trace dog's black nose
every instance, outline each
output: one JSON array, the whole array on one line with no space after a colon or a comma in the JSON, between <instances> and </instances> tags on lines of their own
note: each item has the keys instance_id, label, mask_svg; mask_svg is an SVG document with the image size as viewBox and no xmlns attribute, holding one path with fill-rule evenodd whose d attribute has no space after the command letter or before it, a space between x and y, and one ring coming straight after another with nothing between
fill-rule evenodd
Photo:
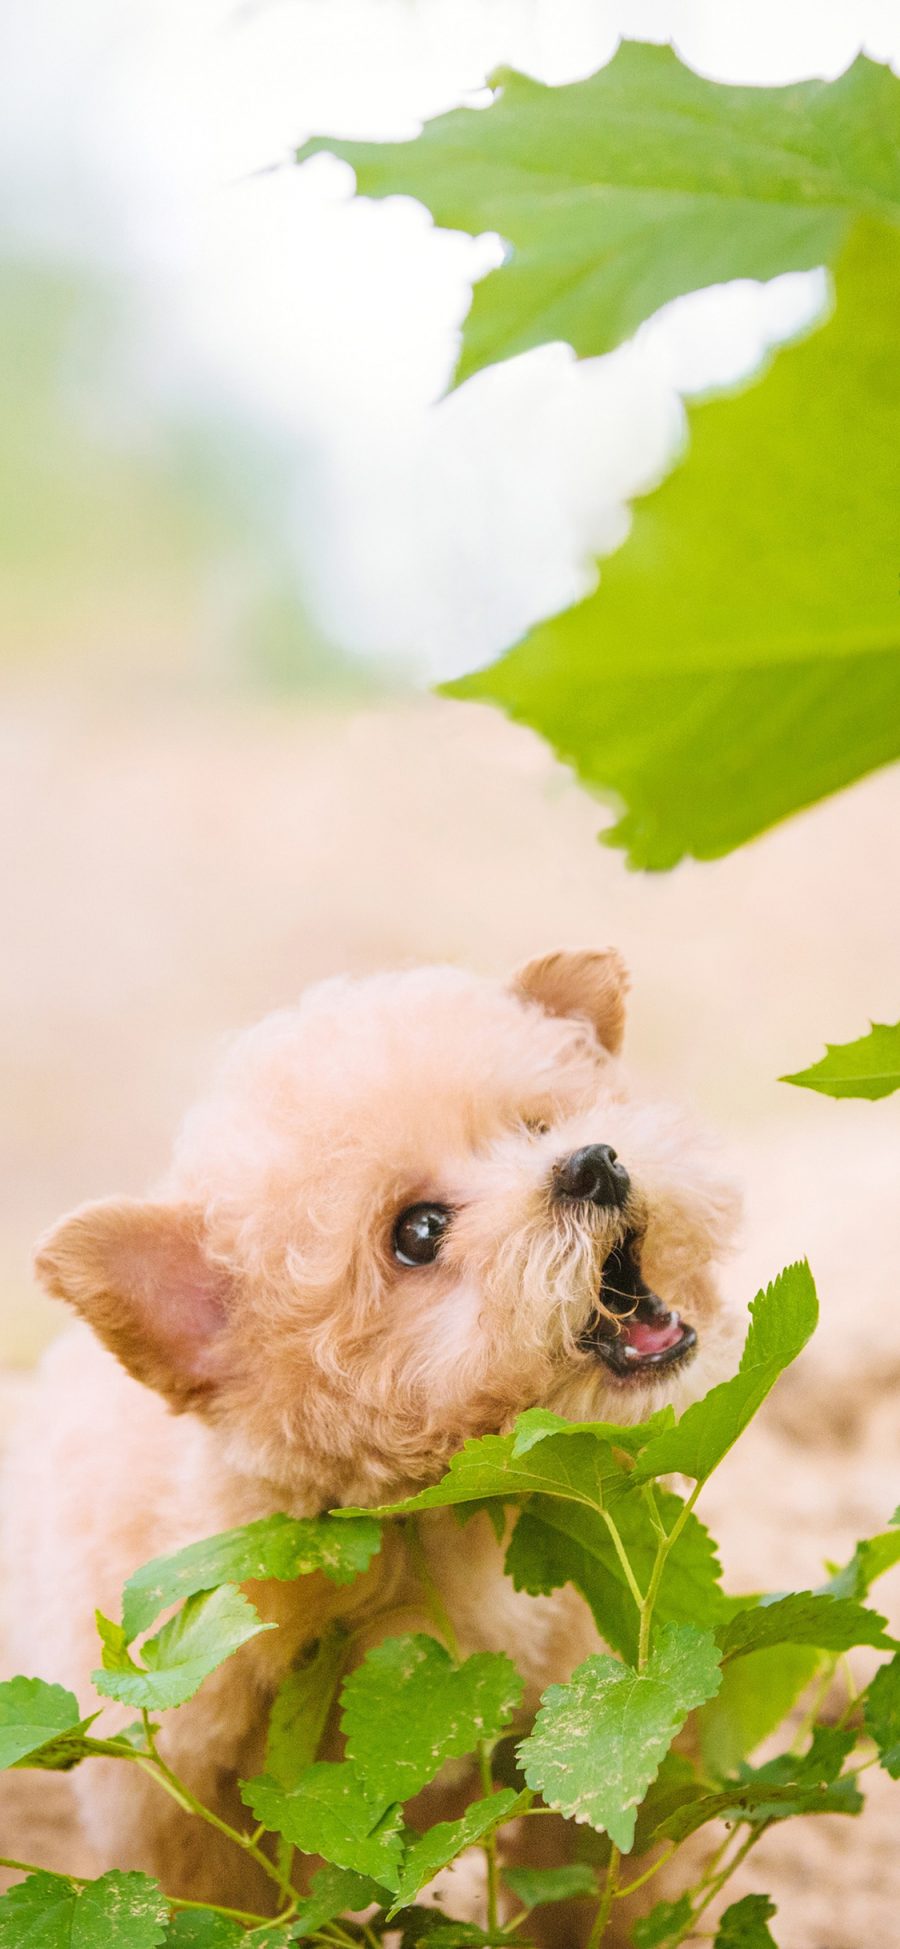
<instances>
[{"instance_id":1,"label":"dog's black nose","mask_svg":"<svg viewBox=\"0 0 900 1949\"><path fill-rule=\"evenodd\" d=\"M591 1202L603 1206L621 1207L624 1203L630 1186L629 1174L612 1147L599 1143L579 1149L558 1165L554 1174L553 1187L556 1196L565 1199Z\"/></svg>"}]
</instances>

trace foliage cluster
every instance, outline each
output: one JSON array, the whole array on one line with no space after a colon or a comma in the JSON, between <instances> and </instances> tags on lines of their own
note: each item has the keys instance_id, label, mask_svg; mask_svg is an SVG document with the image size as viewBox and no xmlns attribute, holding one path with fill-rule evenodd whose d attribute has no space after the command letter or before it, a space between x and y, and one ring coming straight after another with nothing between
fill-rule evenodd
<instances>
[{"instance_id":1,"label":"foliage cluster","mask_svg":"<svg viewBox=\"0 0 900 1949\"><path fill-rule=\"evenodd\" d=\"M101 1756L140 1768L197 1819L223 1824L168 1767L158 1742L161 1718L186 1703L212 1672L266 1626L240 1587L247 1580L298 1578L318 1570L340 1584L362 1575L380 1546L383 1523L400 1524L434 1632L386 1637L354 1664L352 1633L335 1623L284 1680L270 1714L265 1773L240 1785L249 1824L228 1832L273 1882L274 1919L171 1899L149 1876L114 1871L88 1882L7 1861L27 1875L0 1900L0 1948L89 1949L280 1949L302 1940L330 1949L375 1949L396 1928L404 1949L516 1949L533 1908L562 1899L594 1904L591 1944L601 1944L617 1904L670 1862L682 1843L713 1822L718 1845L701 1875L634 1925L635 1949L671 1949L691 1939L706 1910L772 1823L805 1814L857 1815L863 1803L857 1776L875 1762L900 1778L900 1649L866 1599L872 1582L900 1560L900 1513L815 1590L736 1597L723 1592L715 1545L694 1511L702 1488L814 1329L817 1304L809 1268L795 1264L755 1299L740 1370L676 1418L668 1407L640 1424L570 1423L541 1408L524 1412L511 1432L468 1442L439 1482L399 1505L298 1520L279 1514L187 1547L138 1570L125 1587L120 1622L97 1615L102 1657L95 1688L140 1716L110 1737L65 1688L22 1676L0 1686L0 1766L67 1770ZM462 1656L418 1539L431 1510L451 1508L462 1522L485 1511L506 1543L505 1568L517 1589L540 1595L571 1581L586 1599L609 1651L587 1657L567 1684L550 1686L531 1725L521 1714L523 1680L504 1652ZM473 1846L486 1854L487 1927L458 1923L418 1900L434 1876ZM503 1831L510 1823L555 1814L573 1825L572 1859L555 1869L504 1866ZM404 1809L449 1763L469 1756L477 1795L460 1817L416 1831ZM751 1895L728 1907L715 1938L720 1949L771 1945L769 1898ZM837 1665L857 1645L885 1655L860 1693L849 1676L841 1710L827 1710ZM332 1707L339 1709L343 1757L317 1755ZM753 1751L781 1725L781 1751L754 1765ZM296 1854L325 1861L313 1875L295 1872ZM681 1496L666 1483L674 1471L693 1485Z\"/></svg>"}]
</instances>

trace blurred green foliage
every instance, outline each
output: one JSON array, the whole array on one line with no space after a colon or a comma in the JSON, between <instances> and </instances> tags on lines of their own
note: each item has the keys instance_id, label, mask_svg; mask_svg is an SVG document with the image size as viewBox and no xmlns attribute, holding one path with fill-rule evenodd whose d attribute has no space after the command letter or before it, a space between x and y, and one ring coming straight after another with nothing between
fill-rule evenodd
<instances>
[{"instance_id":1,"label":"blurred green foliage","mask_svg":"<svg viewBox=\"0 0 900 1949\"><path fill-rule=\"evenodd\" d=\"M197 406L181 397L161 398L147 382L145 340L136 294L88 269L20 257L0 263L0 361L9 381L0 452L0 626L6 662L67 662L186 687L246 683L269 690L356 696L382 687L384 680L325 641L308 614L288 532L297 459L213 399Z\"/></svg>"}]
</instances>

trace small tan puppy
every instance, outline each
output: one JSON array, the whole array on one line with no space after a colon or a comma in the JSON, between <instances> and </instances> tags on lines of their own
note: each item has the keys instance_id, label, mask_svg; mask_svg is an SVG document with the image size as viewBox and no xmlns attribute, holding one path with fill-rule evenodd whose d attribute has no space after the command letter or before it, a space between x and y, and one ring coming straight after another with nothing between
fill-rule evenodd
<instances>
[{"instance_id":1,"label":"small tan puppy","mask_svg":"<svg viewBox=\"0 0 900 1949\"><path fill-rule=\"evenodd\" d=\"M638 1419L669 1398L679 1406L704 1391L734 1363L735 1327L724 1316L713 1273L734 1223L734 1195L675 1114L634 1098L619 1064L626 980L616 953L560 952L531 963L506 985L443 968L324 983L238 1040L209 1099L187 1118L166 1185L154 1201L112 1200L77 1210L43 1240L36 1263L43 1282L87 1321L50 1349L5 1484L6 1667L68 1684L91 1710L95 1604L115 1616L122 1582L149 1557L276 1510L307 1516L337 1503L378 1503L436 1478L466 1438L501 1429L536 1402L576 1418ZM251 1589L261 1613L282 1625L247 1646L168 1721L161 1748L201 1797L241 1822L235 1781L260 1769L267 1706L288 1665L338 1611L372 1622L371 1636L415 1628L422 1597L394 1533L364 1580L344 1590L314 1578ZM430 1564L464 1650L507 1649L526 1675L530 1704L593 1648L593 1625L571 1588L546 1599L518 1595L502 1574L502 1553L485 1518L462 1529L443 1511L422 1524ZM71 1776L83 1828L100 1863L156 1872L169 1892L259 1908L269 1902L253 1864L172 1803L138 1769L94 1760Z\"/></svg>"}]
</instances>

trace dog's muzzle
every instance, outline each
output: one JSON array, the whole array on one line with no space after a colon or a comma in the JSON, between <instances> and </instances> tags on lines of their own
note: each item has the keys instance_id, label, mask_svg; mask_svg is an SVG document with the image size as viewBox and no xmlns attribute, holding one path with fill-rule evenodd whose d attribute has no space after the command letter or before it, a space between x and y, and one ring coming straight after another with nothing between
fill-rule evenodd
<instances>
[{"instance_id":1,"label":"dog's muzzle","mask_svg":"<svg viewBox=\"0 0 900 1949\"><path fill-rule=\"evenodd\" d=\"M552 1179L552 1192L555 1198L569 1202L586 1203L619 1210L624 1206L630 1187L629 1174L612 1147L605 1144L594 1144L580 1148L556 1165Z\"/></svg>"},{"instance_id":2,"label":"dog's muzzle","mask_svg":"<svg viewBox=\"0 0 900 1949\"><path fill-rule=\"evenodd\" d=\"M600 1297L604 1311L597 1310L578 1342L580 1349L602 1360L619 1381L650 1381L663 1370L671 1370L689 1361L698 1344L696 1331L649 1289L641 1275L636 1235L632 1232L608 1256L602 1268Z\"/></svg>"}]
</instances>

